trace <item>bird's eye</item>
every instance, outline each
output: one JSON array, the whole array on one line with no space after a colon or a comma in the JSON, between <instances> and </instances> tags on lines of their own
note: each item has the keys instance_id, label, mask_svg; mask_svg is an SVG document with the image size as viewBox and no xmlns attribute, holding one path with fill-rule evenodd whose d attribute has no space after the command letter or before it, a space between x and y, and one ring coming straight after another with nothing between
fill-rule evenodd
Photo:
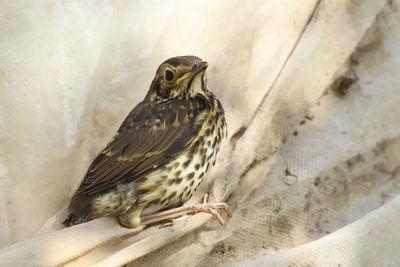
<instances>
[{"instance_id":1,"label":"bird's eye","mask_svg":"<svg viewBox=\"0 0 400 267\"><path fill-rule=\"evenodd\" d=\"M174 79L174 75L172 71L167 69L165 72L165 79L168 81L172 81Z\"/></svg>"}]
</instances>

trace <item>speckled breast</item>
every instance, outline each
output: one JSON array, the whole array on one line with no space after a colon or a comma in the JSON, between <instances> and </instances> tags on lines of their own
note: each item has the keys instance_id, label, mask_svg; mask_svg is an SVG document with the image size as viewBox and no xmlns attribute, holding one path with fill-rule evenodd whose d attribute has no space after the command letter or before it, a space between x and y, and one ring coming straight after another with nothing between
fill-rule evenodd
<instances>
[{"instance_id":1,"label":"speckled breast","mask_svg":"<svg viewBox=\"0 0 400 267\"><path fill-rule=\"evenodd\" d=\"M136 204L146 206L143 215L155 212L159 210L180 206L191 198L194 192L203 180L210 166L215 165L216 155L219 150L222 139L227 136L226 125L222 109L216 108L203 114L199 121L202 125L198 139L185 153L156 171L147 175L147 180L153 184L152 190L142 195L137 195L138 199ZM138 192L142 191L140 187L136 191ZM219 107L222 105L217 105L213 107ZM147 182L146 186L148 189L149 185Z\"/></svg>"}]
</instances>

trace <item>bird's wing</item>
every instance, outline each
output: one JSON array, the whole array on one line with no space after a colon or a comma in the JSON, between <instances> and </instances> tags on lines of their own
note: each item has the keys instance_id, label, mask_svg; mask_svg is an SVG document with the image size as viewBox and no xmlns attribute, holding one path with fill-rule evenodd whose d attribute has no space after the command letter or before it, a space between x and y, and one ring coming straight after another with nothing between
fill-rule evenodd
<instances>
[{"instance_id":1,"label":"bird's wing","mask_svg":"<svg viewBox=\"0 0 400 267\"><path fill-rule=\"evenodd\" d=\"M143 102L134 108L123 122L114 138L101 153L95 159L90 166L87 173L78 190L80 192L87 194L98 193L109 189L117 184L131 182L164 165L183 153L189 148L198 135L201 125L198 121L204 109L204 101L182 100L171 100L163 103L155 103Z\"/></svg>"}]
</instances>

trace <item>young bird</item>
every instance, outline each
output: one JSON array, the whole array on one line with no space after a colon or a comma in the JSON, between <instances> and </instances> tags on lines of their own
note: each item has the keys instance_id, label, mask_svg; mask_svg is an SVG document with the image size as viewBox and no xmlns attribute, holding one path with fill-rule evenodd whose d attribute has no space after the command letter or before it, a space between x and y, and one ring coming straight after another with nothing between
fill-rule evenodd
<instances>
[{"instance_id":1,"label":"young bird","mask_svg":"<svg viewBox=\"0 0 400 267\"><path fill-rule=\"evenodd\" d=\"M230 217L230 212L225 203L192 205L187 207L179 207L191 198L193 193L202 181L209 167L215 164L216 156L222 140L228 134L222 106L207 86L205 74L208 63L195 56L182 56L168 59L159 66L145 99L130 112L109 144L93 161L78 189L73 196L69 208L69 215L63 223L67 227L105 216L118 216L119 222L126 227L132 228L179 217L183 215L205 212L214 214L222 225L224 221L215 209L224 209Z\"/></svg>"}]
</instances>

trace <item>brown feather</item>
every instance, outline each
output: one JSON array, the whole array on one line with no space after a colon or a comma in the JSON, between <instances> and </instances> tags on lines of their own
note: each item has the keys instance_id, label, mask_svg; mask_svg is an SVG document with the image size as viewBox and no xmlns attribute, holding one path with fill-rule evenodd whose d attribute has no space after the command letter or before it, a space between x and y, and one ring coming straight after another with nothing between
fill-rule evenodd
<instances>
[{"instance_id":1,"label":"brown feather","mask_svg":"<svg viewBox=\"0 0 400 267\"><path fill-rule=\"evenodd\" d=\"M201 115L204 105L190 102L203 102L200 98L181 100L173 99L162 102L143 102L137 105L130 113L124 121L119 129L117 134L104 150L96 158L91 165L78 191L85 194L101 193L109 190L121 183L129 183L164 165L186 151L191 145L198 134L199 128L195 123ZM164 124L167 127L160 127ZM179 122L175 122L177 117Z\"/></svg>"}]
</instances>

